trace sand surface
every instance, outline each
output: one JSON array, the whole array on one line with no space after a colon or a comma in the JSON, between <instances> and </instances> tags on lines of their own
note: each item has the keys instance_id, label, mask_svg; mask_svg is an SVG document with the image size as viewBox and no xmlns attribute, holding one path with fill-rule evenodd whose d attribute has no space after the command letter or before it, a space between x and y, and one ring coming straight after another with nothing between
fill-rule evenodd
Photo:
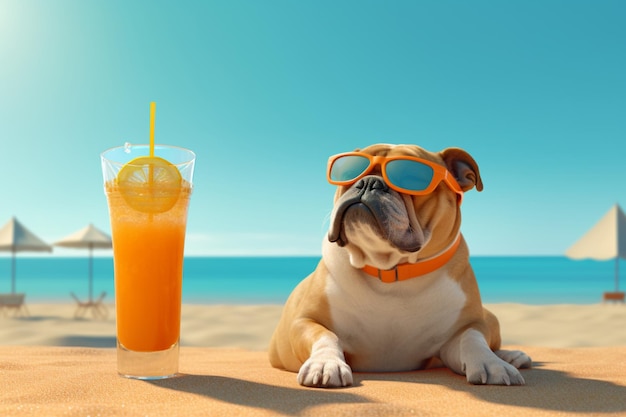
<instances>
[{"instance_id":1,"label":"sand surface","mask_svg":"<svg viewBox=\"0 0 626 417\"><path fill-rule=\"evenodd\" d=\"M0 382L4 382L0 395L0 415L4 417L79 416L106 417L239 416L250 417L311 416L374 416L499 417L626 416L626 348L608 347L576 348L550 348L523 346L511 346L525 350L536 360L534 368L521 371L527 383L523 386L480 386L468 384L464 378L445 369L396 373L356 373L354 386L340 389L320 389L300 387L294 374L269 367L265 352L227 348L182 347L180 354L181 377L153 382L126 379L117 375L115 349L37 346L24 347L0 346Z\"/></svg>"},{"instance_id":2,"label":"sand surface","mask_svg":"<svg viewBox=\"0 0 626 417\"><path fill-rule=\"evenodd\" d=\"M559 305L490 304L486 306L500 319L503 345L518 345L552 347L626 346L626 304ZM195 305L187 304L182 307L181 346L198 347L230 347L261 351L267 349L273 331L280 317L282 305ZM32 304L27 305L30 315L26 317L0 317L0 345L29 345L111 347L115 346L115 321L113 305L107 305L109 314L107 320L93 319L88 313L85 318L74 319L75 305L69 304Z\"/></svg>"},{"instance_id":3,"label":"sand surface","mask_svg":"<svg viewBox=\"0 0 626 417\"><path fill-rule=\"evenodd\" d=\"M209 416L437 416L525 417L530 416L626 416L626 305L617 304L532 306L515 304L496 304L487 306L500 318L505 348L523 350L533 358L533 368L521 371L527 385L521 387L477 386L468 384L465 378L446 369L395 373L356 373L354 386L340 389L304 388L297 383L296 374L271 368L266 353L270 338L281 312L281 305L183 305L179 378L150 382L121 378L116 371L114 306L108 304L108 319L74 318L75 306L70 304L28 304L29 317L0 317L0 415L4 417L48 416L130 416L134 417Z\"/></svg>"}]
</instances>

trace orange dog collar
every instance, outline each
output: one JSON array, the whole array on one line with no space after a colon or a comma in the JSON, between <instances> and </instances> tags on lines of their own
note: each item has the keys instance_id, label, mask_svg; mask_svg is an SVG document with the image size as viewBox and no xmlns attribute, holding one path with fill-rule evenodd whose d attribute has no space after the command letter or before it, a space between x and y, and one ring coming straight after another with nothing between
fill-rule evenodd
<instances>
[{"instance_id":1,"label":"orange dog collar","mask_svg":"<svg viewBox=\"0 0 626 417\"><path fill-rule=\"evenodd\" d=\"M455 253L461 241L461 234L459 233L455 241L445 250L436 256L414 263L408 263L400 264L393 268L388 270L382 270L366 264L362 269L364 272L373 277L378 278L385 283L391 283L406 280L424 275L434 271L442 266L450 260Z\"/></svg>"}]
</instances>

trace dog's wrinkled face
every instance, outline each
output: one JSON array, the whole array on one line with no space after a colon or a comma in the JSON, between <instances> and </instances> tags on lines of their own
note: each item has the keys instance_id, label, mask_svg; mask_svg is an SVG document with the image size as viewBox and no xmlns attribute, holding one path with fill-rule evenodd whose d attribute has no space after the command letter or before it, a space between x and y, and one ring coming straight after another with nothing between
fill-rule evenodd
<instances>
[{"instance_id":1,"label":"dog's wrinkled face","mask_svg":"<svg viewBox=\"0 0 626 417\"><path fill-rule=\"evenodd\" d=\"M353 268L360 268L367 264L382 269L389 269L400 263L417 261L433 255L446 248L455 239L460 227L460 197L442 181L431 194L417 196L400 193L390 188L385 182L378 166L366 176L349 186L338 187L328 235L329 240L347 248ZM367 147L360 151L373 155L387 156L406 155L425 159L446 167L457 181L464 192L476 187L478 191L482 191L482 182L477 165L470 155L458 148L450 148L438 153L429 152L417 146L380 144Z\"/></svg>"}]
</instances>

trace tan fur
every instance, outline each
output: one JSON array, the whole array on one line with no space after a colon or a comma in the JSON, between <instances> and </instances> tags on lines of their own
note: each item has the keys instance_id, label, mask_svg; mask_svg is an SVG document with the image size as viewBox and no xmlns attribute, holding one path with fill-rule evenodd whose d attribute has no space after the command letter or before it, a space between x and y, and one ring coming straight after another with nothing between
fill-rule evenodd
<instances>
[{"instance_id":1,"label":"tan fur","mask_svg":"<svg viewBox=\"0 0 626 417\"><path fill-rule=\"evenodd\" d=\"M328 272L323 261L320 261L315 271L301 282L294 290L286 302L281 319L270 343L270 361L272 366L292 371L297 372L304 362L310 356L312 344L323 335L330 333L328 329L332 328L327 299L324 290L325 279L315 279L316 276L326 276ZM282 343L288 340L288 344ZM288 336L283 340L284 335Z\"/></svg>"}]
</instances>

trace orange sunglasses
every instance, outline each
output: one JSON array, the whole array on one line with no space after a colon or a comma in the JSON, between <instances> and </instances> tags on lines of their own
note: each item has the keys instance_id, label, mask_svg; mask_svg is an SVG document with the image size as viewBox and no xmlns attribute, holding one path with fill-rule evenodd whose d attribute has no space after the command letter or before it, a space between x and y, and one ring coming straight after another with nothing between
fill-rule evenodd
<instances>
[{"instance_id":1,"label":"orange sunglasses","mask_svg":"<svg viewBox=\"0 0 626 417\"><path fill-rule=\"evenodd\" d=\"M372 155L361 152L349 152L336 155L329 158L327 170L327 178L330 184L341 186L351 185L371 172L376 165L380 166L384 181L388 186L398 192L413 195L426 195L432 193L442 180L450 189L456 193L462 201L463 191L452 175L445 167L430 161L416 157L399 155L389 157Z\"/></svg>"}]
</instances>

